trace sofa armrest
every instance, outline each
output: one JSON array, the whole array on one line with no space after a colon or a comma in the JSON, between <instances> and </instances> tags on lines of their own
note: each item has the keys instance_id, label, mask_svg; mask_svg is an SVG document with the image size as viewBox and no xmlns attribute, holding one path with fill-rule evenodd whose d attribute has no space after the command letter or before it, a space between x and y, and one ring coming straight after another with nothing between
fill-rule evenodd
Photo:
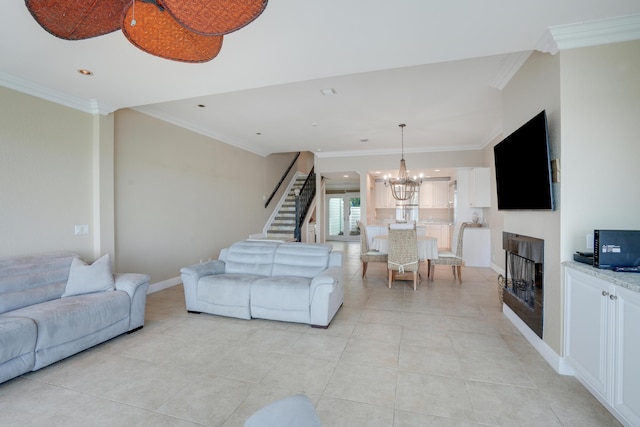
<instances>
[{"instance_id":1,"label":"sofa armrest","mask_svg":"<svg viewBox=\"0 0 640 427\"><path fill-rule=\"evenodd\" d=\"M315 294L319 288L324 285L328 285L332 288L335 286L341 285L343 271L341 267L330 267L323 271L318 275L312 279L310 286L310 302L312 302L314 298Z\"/></svg>"},{"instance_id":2,"label":"sofa armrest","mask_svg":"<svg viewBox=\"0 0 640 427\"><path fill-rule=\"evenodd\" d=\"M343 302L344 297L343 280L343 271L342 267L329 267L318 275L312 279L310 287L310 323L315 326L323 327L327 327L335 314Z\"/></svg>"},{"instance_id":3,"label":"sofa armrest","mask_svg":"<svg viewBox=\"0 0 640 427\"><path fill-rule=\"evenodd\" d=\"M184 285L187 285L187 283L195 285L201 277L211 275L225 273L225 263L219 260L215 260L181 268L181 275Z\"/></svg>"},{"instance_id":4,"label":"sofa armrest","mask_svg":"<svg viewBox=\"0 0 640 427\"><path fill-rule=\"evenodd\" d=\"M180 272L184 290L186 308L190 311L197 311L197 287L199 279L206 276L225 273L225 263L219 260L215 260L181 268Z\"/></svg>"},{"instance_id":5,"label":"sofa armrest","mask_svg":"<svg viewBox=\"0 0 640 427\"><path fill-rule=\"evenodd\" d=\"M120 274L114 273L115 289L127 292L131 300L129 331L144 326L144 319L146 303L146 297L149 286L150 275L129 273Z\"/></svg>"}]
</instances>

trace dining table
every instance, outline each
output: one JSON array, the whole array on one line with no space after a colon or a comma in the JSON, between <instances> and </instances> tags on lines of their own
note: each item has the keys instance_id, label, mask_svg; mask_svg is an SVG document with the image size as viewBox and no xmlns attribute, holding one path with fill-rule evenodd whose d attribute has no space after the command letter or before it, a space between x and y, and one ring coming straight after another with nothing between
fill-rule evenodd
<instances>
[{"instance_id":1,"label":"dining table","mask_svg":"<svg viewBox=\"0 0 640 427\"><path fill-rule=\"evenodd\" d=\"M429 260L438 258L438 251L437 238L426 236L417 236L418 256L421 261ZM373 237L371 248L383 253L388 253L388 235L379 235Z\"/></svg>"}]
</instances>

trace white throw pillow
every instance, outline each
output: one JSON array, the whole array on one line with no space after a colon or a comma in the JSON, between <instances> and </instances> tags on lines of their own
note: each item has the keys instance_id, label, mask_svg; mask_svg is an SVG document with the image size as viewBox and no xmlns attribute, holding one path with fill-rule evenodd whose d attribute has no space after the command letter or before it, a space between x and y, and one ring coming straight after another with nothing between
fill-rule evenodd
<instances>
[{"instance_id":1,"label":"white throw pillow","mask_svg":"<svg viewBox=\"0 0 640 427\"><path fill-rule=\"evenodd\" d=\"M108 291L115 289L111 265L110 255L107 254L97 260L93 264L88 265L83 261L78 258L73 259L71 265L68 279L65 291L62 297L67 297L84 294Z\"/></svg>"}]
</instances>

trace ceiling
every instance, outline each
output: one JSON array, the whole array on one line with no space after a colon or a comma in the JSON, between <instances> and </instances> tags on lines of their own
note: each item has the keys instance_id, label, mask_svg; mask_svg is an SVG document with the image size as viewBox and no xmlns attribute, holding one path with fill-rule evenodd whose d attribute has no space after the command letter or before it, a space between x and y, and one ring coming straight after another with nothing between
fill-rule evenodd
<instances>
[{"instance_id":1,"label":"ceiling","mask_svg":"<svg viewBox=\"0 0 640 427\"><path fill-rule=\"evenodd\" d=\"M561 44L568 46L586 30L604 32L606 36L587 43L595 44L640 37L640 3L636 0L609 0L605 1L561 0L515 1L509 0L462 0L455 2L428 0L325 0L319 1L271 0L262 16L244 28L225 37L220 55L205 64L187 64L161 59L142 52L129 43L120 31L88 40L65 41L48 34L34 21L22 1L5 1L0 19L0 85L88 112L106 114L122 108L132 108L263 156L278 152L312 151L321 156L399 153L401 144L400 123L405 123L404 152L480 149L502 131L500 90L533 50L556 53ZM79 69L92 70L93 76L81 76ZM335 95L322 95L321 89L334 89ZM610 33L623 33L615 38L608 38Z\"/></svg>"}]
</instances>

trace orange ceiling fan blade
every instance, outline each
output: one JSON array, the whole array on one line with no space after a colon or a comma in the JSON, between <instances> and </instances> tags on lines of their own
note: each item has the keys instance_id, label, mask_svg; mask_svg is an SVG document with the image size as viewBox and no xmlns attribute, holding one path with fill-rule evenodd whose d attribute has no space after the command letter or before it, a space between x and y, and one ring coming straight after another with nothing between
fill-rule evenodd
<instances>
[{"instance_id":1,"label":"orange ceiling fan blade","mask_svg":"<svg viewBox=\"0 0 640 427\"><path fill-rule=\"evenodd\" d=\"M268 0L193 0L189 1L179 0L158 0L162 5L169 11L180 24L199 34L208 35L224 35L242 28L260 16L267 6Z\"/></svg>"},{"instance_id":2,"label":"orange ceiling fan blade","mask_svg":"<svg viewBox=\"0 0 640 427\"><path fill-rule=\"evenodd\" d=\"M103 35L114 31L120 28L122 21L122 15L126 5L131 3L131 0L25 0L26 6L38 24L51 34L62 39L71 40L80 40Z\"/></svg>"},{"instance_id":3,"label":"orange ceiling fan blade","mask_svg":"<svg viewBox=\"0 0 640 427\"><path fill-rule=\"evenodd\" d=\"M157 5L140 0L135 0L134 4L128 0L129 4L125 11L124 18L121 18L122 30L126 38L137 47L146 52L162 58L184 62L206 62L216 57L222 48L223 36L206 36L197 34L182 26L166 11Z\"/></svg>"}]
</instances>

